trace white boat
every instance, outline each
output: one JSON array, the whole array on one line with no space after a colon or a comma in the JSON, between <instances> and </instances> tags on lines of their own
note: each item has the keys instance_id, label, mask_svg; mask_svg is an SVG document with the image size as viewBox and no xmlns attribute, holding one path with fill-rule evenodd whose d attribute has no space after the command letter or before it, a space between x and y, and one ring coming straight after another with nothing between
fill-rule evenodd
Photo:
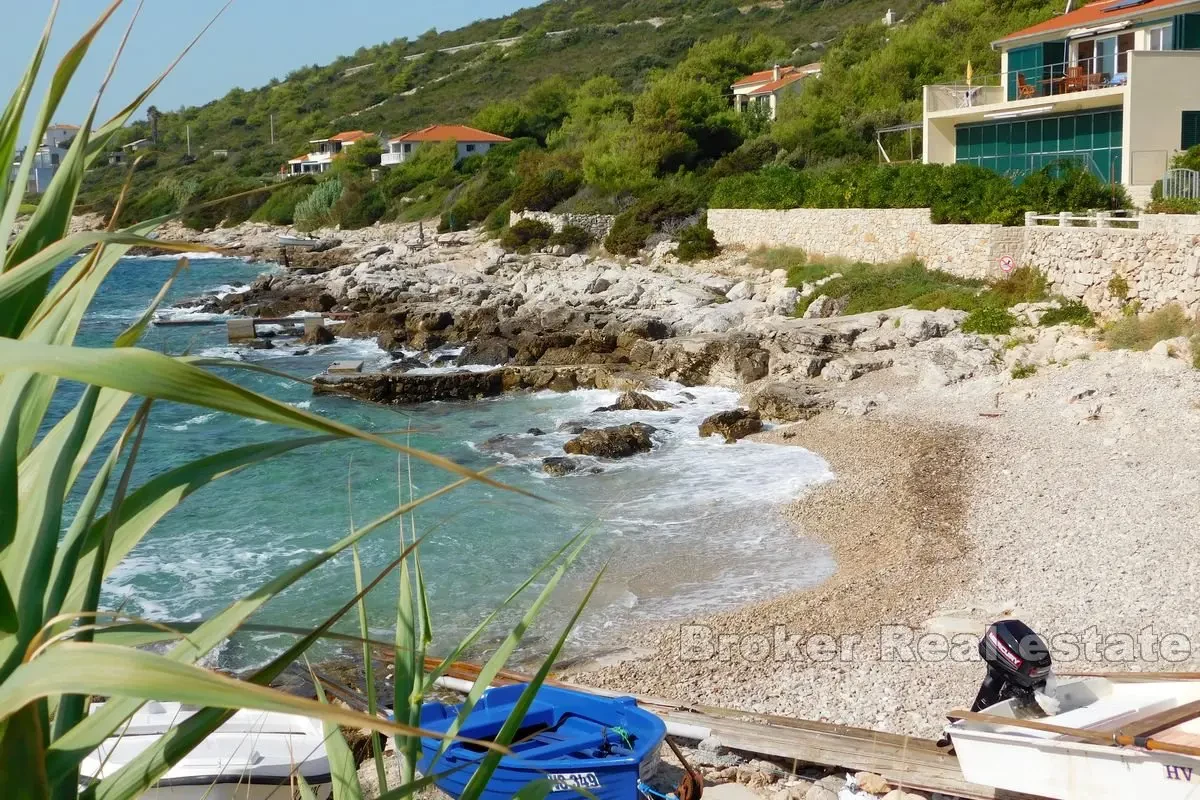
<instances>
[{"instance_id":1,"label":"white boat","mask_svg":"<svg viewBox=\"0 0 1200 800\"><path fill-rule=\"evenodd\" d=\"M320 722L306 717L281 713L240 710L161 777L156 786L140 796L152 800L262 800L294 797L295 774L303 775L319 800L327 800L331 794L330 768L324 744L324 733ZM81 764L81 783L112 775L169 730L190 716L197 709L177 703L149 702Z\"/></svg>"},{"instance_id":2,"label":"white boat","mask_svg":"<svg viewBox=\"0 0 1200 800\"><path fill-rule=\"evenodd\" d=\"M311 237L280 235L278 237L279 242L282 246L313 247L321 240Z\"/></svg>"},{"instance_id":3,"label":"white boat","mask_svg":"<svg viewBox=\"0 0 1200 800\"><path fill-rule=\"evenodd\" d=\"M1064 679L1047 691L1059 705L1053 714L1030 719L1028 705L1011 698L982 709L978 715L968 712L947 727L965 779L973 783L1060 800L1116 800L1120 799L1175 800L1200 798L1200 680L1174 679L1161 675L1146 681L1134 675Z\"/></svg>"}]
</instances>

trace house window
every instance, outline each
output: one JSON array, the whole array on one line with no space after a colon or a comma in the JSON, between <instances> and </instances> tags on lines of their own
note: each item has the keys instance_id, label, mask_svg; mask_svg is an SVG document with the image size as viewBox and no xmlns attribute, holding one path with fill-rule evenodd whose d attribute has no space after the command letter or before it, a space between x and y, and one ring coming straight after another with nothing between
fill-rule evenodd
<instances>
[{"instance_id":1,"label":"house window","mask_svg":"<svg viewBox=\"0 0 1200 800\"><path fill-rule=\"evenodd\" d=\"M403 146L403 153L408 154L412 152L412 143L405 143Z\"/></svg>"},{"instance_id":2,"label":"house window","mask_svg":"<svg viewBox=\"0 0 1200 800\"><path fill-rule=\"evenodd\" d=\"M1134 32L1128 32L1118 35L1082 41L1076 47L1076 64L1083 67L1087 73L1111 77L1116 74L1125 74L1128 70L1128 53L1134 49Z\"/></svg>"},{"instance_id":3,"label":"house window","mask_svg":"<svg viewBox=\"0 0 1200 800\"><path fill-rule=\"evenodd\" d=\"M1192 147L1200 144L1200 111L1182 111L1181 139L1181 150L1187 150Z\"/></svg>"},{"instance_id":4,"label":"house window","mask_svg":"<svg viewBox=\"0 0 1200 800\"><path fill-rule=\"evenodd\" d=\"M476 146L473 144L465 144L465 152L471 153L475 152Z\"/></svg>"},{"instance_id":5,"label":"house window","mask_svg":"<svg viewBox=\"0 0 1200 800\"><path fill-rule=\"evenodd\" d=\"M1173 33L1173 24L1150 29L1147 33L1147 49L1151 51L1163 51L1172 49Z\"/></svg>"}]
</instances>

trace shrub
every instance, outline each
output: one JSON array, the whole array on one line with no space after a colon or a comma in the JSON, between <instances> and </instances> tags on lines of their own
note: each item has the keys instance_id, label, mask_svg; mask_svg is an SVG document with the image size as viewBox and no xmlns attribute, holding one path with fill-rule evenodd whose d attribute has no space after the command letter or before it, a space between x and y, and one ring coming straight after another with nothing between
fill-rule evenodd
<instances>
[{"instance_id":1,"label":"shrub","mask_svg":"<svg viewBox=\"0 0 1200 800\"><path fill-rule=\"evenodd\" d=\"M1017 323L1016 319L1007 309L993 306L984 306L971 311L963 321L962 328L963 332L997 335L1008 334Z\"/></svg>"},{"instance_id":2,"label":"shrub","mask_svg":"<svg viewBox=\"0 0 1200 800\"><path fill-rule=\"evenodd\" d=\"M749 264L760 269L771 271L778 269L790 270L794 267L805 264L807 260L807 254L803 249L796 247L781 247L773 248L759 247L749 253L747 260Z\"/></svg>"},{"instance_id":3,"label":"shrub","mask_svg":"<svg viewBox=\"0 0 1200 800\"><path fill-rule=\"evenodd\" d=\"M315 183L309 175L292 180L273 191L263 204L251 216L251 220L276 225L291 226L294 222L294 213L296 205L311 192Z\"/></svg>"},{"instance_id":4,"label":"shrub","mask_svg":"<svg viewBox=\"0 0 1200 800\"><path fill-rule=\"evenodd\" d=\"M1043 327L1047 327L1063 323L1075 324L1084 327L1092 327L1095 323L1094 313L1083 303L1076 301L1068 301L1060 304L1059 308L1047 310L1040 318L1039 325Z\"/></svg>"},{"instance_id":5,"label":"shrub","mask_svg":"<svg viewBox=\"0 0 1200 800\"><path fill-rule=\"evenodd\" d=\"M504 231L500 240L501 246L511 252L530 252L540 249L546 245L554 232L550 225L542 221L529 219L522 219Z\"/></svg>"},{"instance_id":6,"label":"shrub","mask_svg":"<svg viewBox=\"0 0 1200 800\"><path fill-rule=\"evenodd\" d=\"M382 192L376 185L363 186L354 184L347 186L330 210L329 218L347 230L359 229L370 226L382 218L387 208Z\"/></svg>"},{"instance_id":7,"label":"shrub","mask_svg":"<svg viewBox=\"0 0 1200 800\"><path fill-rule=\"evenodd\" d=\"M582 183L583 177L576 160L570 157L541 155L531 149L521 154L517 166L518 185L512 195L512 209L519 210L548 211L575 194Z\"/></svg>"},{"instance_id":8,"label":"shrub","mask_svg":"<svg viewBox=\"0 0 1200 800\"><path fill-rule=\"evenodd\" d=\"M707 225L706 219L702 219L695 224L685 228L680 232L678 245L675 251L676 256L682 261L688 262L700 259L714 258L719 253L719 247L714 235Z\"/></svg>"},{"instance_id":9,"label":"shrub","mask_svg":"<svg viewBox=\"0 0 1200 800\"><path fill-rule=\"evenodd\" d=\"M1045 275L1036 269L1028 267L1020 267L1005 277L990 283L989 294L994 300L993 304L1007 307L1020 303L1037 302L1047 299L1047 283Z\"/></svg>"},{"instance_id":10,"label":"shrub","mask_svg":"<svg viewBox=\"0 0 1200 800\"><path fill-rule=\"evenodd\" d=\"M1120 275L1115 275L1107 282L1107 289L1110 296L1123 301L1128 297L1129 289L1128 283L1124 276Z\"/></svg>"},{"instance_id":11,"label":"shrub","mask_svg":"<svg viewBox=\"0 0 1200 800\"><path fill-rule=\"evenodd\" d=\"M1142 316L1133 313L1125 315L1105 327L1103 334L1104 341L1112 349L1148 350L1157 342L1182 336L1190 336L1200 333L1200 327L1195 320L1189 318L1179 305L1171 305Z\"/></svg>"},{"instance_id":12,"label":"shrub","mask_svg":"<svg viewBox=\"0 0 1200 800\"><path fill-rule=\"evenodd\" d=\"M773 161L779 151L779 145L768 137L761 137L744 143L731 153L724 156L715 163L709 174L711 178L717 179L758 170Z\"/></svg>"},{"instance_id":13,"label":"shrub","mask_svg":"<svg viewBox=\"0 0 1200 800\"><path fill-rule=\"evenodd\" d=\"M294 209L294 221L296 226L303 230L312 230L328 223L330 211L341 196L343 189L341 181L337 177L318 184L307 197L297 203Z\"/></svg>"},{"instance_id":14,"label":"shrub","mask_svg":"<svg viewBox=\"0 0 1200 800\"><path fill-rule=\"evenodd\" d=\"M983 306L987 301L987 296L976 289L940 289L917 297L909 303L914 309L934 311L945 308L958 310L973 311Z\"/></svg>"},{"instance_id":15,"label":"shrub","mask_svg":"<svg viewBox=\"0 0 1200 800\"><path fill-rule=\"evenodd\" d=\"M1152 201L1146 208L1146 213L1159 214L1200 214L1200 198L1159 198Z\"/></svg>"},{"instance_id":16,"label":"shrub","mask_svg":"<svg viewBox=\"0 0 1200 800\"><path fill-rule=\"evenodd\" d=\"M844 313L851 314L873 311L907 305L920 298L942 291L978 291L984 287L981 281L960 278L938 270L929 270L919 261L911 260L889 264L870 264L860 263L836 268L842 276L825 284L811 296L800 300L797 307L797 314L802 313L816 296L849 297ZM795 272L793 277L803 280L812 280L824 276L821 270L833 271L829 266L811 265Z\"/></svg>"},{"instance_id":17,"label":"shrub","mask_svg":"<svg viewBox=\"0 0 1200 800\"><path fill-rule=\"evenodd\" d=\"M565 224L561 230L553 234L549 240L549 245L562 245L572 249L577 252L586 249L593 241L593 236L586 230L579 226L571 224Z\"/></svg>"},{"instance_id":18,"label":"shrub","mask_svg":"<svg viewBox=\"0 0 1200 800\"><path fill-rule=\"evenodd\" d=\"M1013 379L1023 379L1031 377L1037 373L1038 369L1035 364L1016 363L1012 368L1010 374Z\"/></svg>"},{"instance_id":19,"label":"shrub","mask_svg":"<svg viewBox=\"0 0 1200 800\"><path fill-rule=\"evenodd\" d=\"M634 256L641 250L649 236L654 233L654 228L650 225L640 221L632 211L627 211L618 216L604 242L604 248L611 253L619 255Z\"/></svg>"}]
</instances>

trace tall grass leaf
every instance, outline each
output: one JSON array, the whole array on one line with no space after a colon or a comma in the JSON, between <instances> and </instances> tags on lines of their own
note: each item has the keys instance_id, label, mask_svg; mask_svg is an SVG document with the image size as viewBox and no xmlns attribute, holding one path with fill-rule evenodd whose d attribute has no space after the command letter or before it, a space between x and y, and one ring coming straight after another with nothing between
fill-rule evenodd
<instances>
[{"instance_id":1,"label":"tall grass leaf","mask_svg":"<svg viewBox=\"0 0 1200 800\"><path fill-rule=\"evenodd\" d=\"M43 33L39 39L30 63L0 117L0 165L12 165L20 137L20 125L24 117L26 107L46 52L59 6L59 0L54 0ZM3 188L5 198L15 193L20 199L24 194L24 188L15 183L15 178L6 167L0 174L0 184ZM11 234L11 227L0 225L0 272L4 261L4 256Z\"/></svg>"},{"instance_id":2,"label":"tall grass leaf","mask_svg":"<svg viewBox=\"0 0 1200 800\"><path fill-rule=\"evenodd\" d=\"M116 774L106 779L85 796L84 800L116 798L163 773L227 720L231 712L209 707L198 712L172 731L170 739L156 742L144 750ZM249 682L265 686L277 677L319 638L400 563L411 552L406 549L365 587L315 629L304 631L296 642L254 673ZM82 759L131 712L114 712L102 721L108 710L107 706L79 727L91 726L87 731L76 730L60 741L55 742L49 754L50 774L53 781L62 776L61 768ZM174 649L170 655L176 655L180 650Z\"/></svg>"},{"instance_id":3,"label":"tall grass leaf","mask_svg":"<svg viewBox=\"0 0 1200 800\"><path fill-rule=\"evenodd\" d=\"M506 664L547 602L566 572L575 561L591 537L591 533L581 533L572 539L573 548L560 563L558 568L521 619L513 628L480 670L455 719L447 729L447 736L456 735L483 693ZM431 763L436 764L449 745L449 740L443 740Z\"/></svg>"},{"instance_id":4,"label":"tall grass leaf","mask_svg":"<svg viewBox=\"0 0 1200 800\"><path fill-rule=\"evenodd\" d=\"M336 555L413 507L466 484L466 478L384 515L336 543L317 556L277 577L246 597L234 602L222 612L199 626L167 654L168 659L186 663L199 658L237 630L246 619L270 599ZM50 751L52 779L59 779L63 771L72 768L72 758L82 758L115 730L122 720L136 709L136 704L117 702L113 703L78 726L53 744ZM301 654L314 641L357 602L358 597L331 616L314 631L307 632L298 642L256 673L255 679L269 682ZM200 738L222 723L217 717L196 715L185 724L191 729L198 729L208 721L216 720L212 727L202 732ZM144 754L147 762L158 754L153 746ZM382 573L362 591L369 591L386 573ZM402 561L409 551L405 549L395 563Z\"/></svg>"},{"instance_id":5,"label":"tall grass leaf","mask_svg":"<svg viewBox=\"0 0 1200 800\"><path fill-rule=\"evenodd\" d=\"M567 639L603 577L606 567L599 571L554 645L514 705L513 710L493 740L498 744L508 746L520 728L528 710L558 657ZM476 800L494 773L503 755L499 750L487 754L463 791L460 800Z\"/></svg>"},{"instance_id":6,"label":"tall grass leaf","mask_svg":"<svg viewBox=\"0 0 1200 800\"><path fill-rule=\"evenodd\" d=\"M186 257L179 260L174 270L147 307L140 316L119 335L114 342L114 347L130 347L136 344L151 321L170 289L178 275L189 267L190 261Z\"/></svg>"},{"instance_id":7,"label":"tall grass leaf","mask_svg":"<svg viewBox=\"0 0 1200 800\"><path fill-rule=\"evenodd\" d=\"M0 375L26 369L162 400L169 400L319 433L355 438L415 457L442 469L505 490L540 499L523 489L509 486L438 455L402 445L387 439L305 411L257 393L179 360L138 348L102 349L58 346L11 341L0 338Z\"/></svg>"},{"instance_id":8,"label":"tall grass leaf","mask_svg":"<svg viewBox=\"0 0 1200 800\"><path fill-rule=\"evenodd\" d=\"M297 784L297 790L301 800L318 800L312 788L301 774L296 774Z\"/></svg>"},{"instance_id":9,"label":"tall grass leaf","mask_svg":"<svg viewBox=\"0 0 1200 800\"><path fill-rule=\"evenodd\" d=\"M112 138L121 131L132 117L144 104L157 88L232 4L233 0L228 1L211 17L209 21L180 52L172 62L138 95L93 133L90 140L86 163L88 167L106 153Z\"/></svg>"},{"instance_id":10,"label":"tall grass leaf","mask_svg":"<svg viewBox=\"0 0 1200 800\"><path fill-rule=\"evenodd\" d=\"M7 718L31 702L55 694L76 693L147 700L174 701L208 708L249 709L302 715L350 727L378 730L390 734L437 735L383 719L293 696L286 693L171 660L156 654L103 644L63 642L50 647L33 660L22 664L0 687L0 719Z\"/></svg>"},{"instance_id":11,"label":"tall grass leaf","mask_svg":"<svg viewBox=\"0 0 1200 800\"><path fill-rule=\"evenodd\" d=\"M6 768L3 775L6 800L44 800L49 797L49 787L45 764L45 733L36 704L31 702L9 714L1 716L3 727L0 731L0 764L17 767L13 769Z\"/></svg>"},{"instance_id":12,"label":"tall grass leaf","mask_svg":"<svg viewBox=\"0 0 1200 800\"><path fill-rule=\"evenodd\" d=\"M362 789L358 779L356 761L338 725L326 721L323 725L326 754L329 760L333 800L362 800ZM319 679L311 670L311 665L309 670L319 703L328 703L323 687Z\"/></svg>"},{"instance_id":13,"label":"tall grass leaf","mask_svg":"<svg viewBox=\"0 0 1200 800\"><path fill-rule=\"evenodd\" d=\"M114 0L91 27L84 32L62 57L48 84L42 105L35 117L32 133L34 141L40 141L67 90L74 75L96 36L123 1ZM74 204L74 194L55 193L51 202L40 202L29 223L16 238L6 253L6 266L13 260L21 260L62 236L67 226ZM18 211L21 198L19 194L10 193L0 219L0 231L10 231ZM29 147L16 175L17 186L25 186L37 151L37 147ZM89 128L83 127L80 132L72 152L78 144L81 154L86 144ZM81 177L83 164L80 159L77 171Z\"/></svg>"},{"instance_id":14,"label":"tall grass leaf","mask_svg":"<svg viewBox=\"0 0 1200 800\"><path fill-rule=\"evenodd\" d=\"M42 491L34 496L31 503L20 510L15 537L5 557L17 559L23 566L18 575L8 574L17 600L18 620L18 636L0 642L0 677L8 675L22 656L24 648L43 626L45 603L61 529L65 489L72 465L84 438L99 392L96 387L88 387L79 402L77 419L52 469L41 484Z\"/></svg>"},{"instance_id":15,"label":"tall grass leaf","mask_svg":"<svg viewBox=\"0 0 1200 800\"><path fill-rule=\"evenodd\" d=\"M374 675L374 658L370 645L365 642L369 639L369 630L365 597L363 591L362 566L357 545L351 547L356 590L359 595L357 606L360 633L364 643L362 648L364 668L364 682L367 692L367 713L372 714L378 713L378 701ZM387 783L382 741L378 736L373 734L370 739L372 755L376 771L378 783L381 791L387 791ZM354 521L351 517L351 528Z\"/></svg>"}]
</instances>

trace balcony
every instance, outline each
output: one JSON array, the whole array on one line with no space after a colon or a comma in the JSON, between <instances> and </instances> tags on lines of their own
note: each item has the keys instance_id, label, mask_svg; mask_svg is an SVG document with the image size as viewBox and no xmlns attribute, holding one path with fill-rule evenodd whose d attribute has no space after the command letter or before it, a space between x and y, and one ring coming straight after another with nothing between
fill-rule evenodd
<instances>
[{"instance_id":1,"label":"balcony","mask_svg":"<svg viewBox=\"0 0 1200 800\"><path fill-rule=\"evenodd\" d=\"M403 158L403 154L396 152L384 152L381 157L381 166L390 166L402 163Z\"/></svg>"},{"instance_id":2,"label":"balcony","mask_svg":"<svg viewBox=\"0 0 1200 800\"><path fill-rule=\"evenodd\" d=\"M1043 65L1035 68L1022 68L996 74L980 76L969 83L925 86L925 114L930 115L949 112L950 115L986 106L1013 104L1014 110L1021 108L1022 101L1059 101L1064 99L1081 100L1122 95L1129 82L1129 73L1099 72L1099 65L1095 62L1071 64L1063 62Z\"/></svg>"}]
</instances>

